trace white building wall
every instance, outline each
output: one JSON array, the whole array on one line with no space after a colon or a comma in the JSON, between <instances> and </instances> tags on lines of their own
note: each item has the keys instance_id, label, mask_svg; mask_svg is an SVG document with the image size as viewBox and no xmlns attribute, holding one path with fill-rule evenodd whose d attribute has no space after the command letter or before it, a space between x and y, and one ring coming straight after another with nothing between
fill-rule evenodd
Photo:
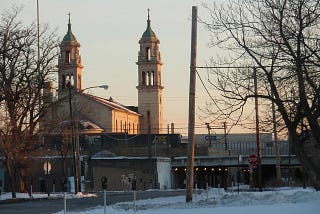
<instances>
[{"instance_id":1,"label":"white building wall","mask_svg":"<svg viewBox=\"0 0 320 214\"><path fill-rule=\"evenodd\" d=\"M172 174L171 165L171 160L168 158L158 158L157 161L157 168L158 178L159 188L163 190L166 189L170 189L172 188L171 183Z\"/></svg>"}]
</instances>

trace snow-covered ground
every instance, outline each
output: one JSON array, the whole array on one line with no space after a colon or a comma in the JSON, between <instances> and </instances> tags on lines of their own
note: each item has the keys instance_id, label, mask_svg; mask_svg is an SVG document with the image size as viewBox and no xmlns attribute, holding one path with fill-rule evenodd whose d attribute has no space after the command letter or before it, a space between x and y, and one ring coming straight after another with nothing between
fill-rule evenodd
<instances>
[{"instance_id":1,"label":"snow-covered ground","mask_svg":"<svg viewBox=\"0 0 320 214\"><path fill-rule=\"evenodd\" d=\"M242 213L249 214L303 214L320 214L320 191L316 191L312 188L302 189L304 188L290 188L276 188L270 191L254 192L241 192L238 194L236 190L233 192L226 192L222 189L211 189L208 191L203 190L197 194L193 194L193 200L190 204L185 202L185 196L181 196L143 200L138 200L135 202L128 202L118 203L107 207L106 212L108 214L129 214L133 213L140 214L161 214L165 213L184 214L192 214L196 213L205 214L219 213L228 214ZM97 207L92 209L75 213L86 214L104 214L104 207ZM94 194L79 194L77 195L68 195L68 197L94 197ZM8 198L12 195L10 194L5 194L0 196L0 200ZM34 194L34 198L44 197L48 197L44 194ZM54 194L49 197L62 197L62 194ZM28 195L18 194L18 198L28 197ZM63 211L56 213L57 214L63 214Z\"/></svg>"}]
</instances>

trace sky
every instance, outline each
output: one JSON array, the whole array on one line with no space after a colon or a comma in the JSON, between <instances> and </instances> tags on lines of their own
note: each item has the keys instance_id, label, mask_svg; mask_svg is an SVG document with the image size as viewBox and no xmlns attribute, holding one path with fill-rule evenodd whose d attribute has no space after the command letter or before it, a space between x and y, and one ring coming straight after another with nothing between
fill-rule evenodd
<instances>
[{"instance_id":1,"label":"sky","mask_svg":"<svg viewBox=\"0 0 320 214\"><path fill-rule=\"evenodd\" d=\"M164 129L169 124L174 123L177 132L185 136L187 135L188 120L190 61L191 31L191 16L192 6L198 6L198 16L203 17L208 16L208 12L201 6L205 2L223 2L223 0L160 0L68 0L39 0L40 18L40 24L49 24L51 29L55 29L58 36L62 39L67 31L68 15L70 11L71 17L72 31L81 45L80 52L84 67L82 81L83 88L105 84L109 85L109 90L95 89L89 93L106 98L112 97L116 101L124 105L137 105L138 68L136 64L138 57L139 46L138 42L146 28L147 22L147 11L150 7L150 16L152 29L160 41L160 48L163 64L162 69L164 124ZM36 0L0 0L0 12L5 9L10 9L14 5L23 6L23 10L19 17L25 24L36 20ZM198 24L197 59L197 66L204 66L211 56L216 54L214 50L208 47L210 37L203 25ZM205 91L198 78L196 84L196 133L206 133L205 122L210 122L199 119L200 110L210 98ZM205 79L205 70L199 70L200 75ZM215 131L222 134L223 129ZM222 126L222 124L211 124L215 126Z\"/></svg>"}]
</instances>

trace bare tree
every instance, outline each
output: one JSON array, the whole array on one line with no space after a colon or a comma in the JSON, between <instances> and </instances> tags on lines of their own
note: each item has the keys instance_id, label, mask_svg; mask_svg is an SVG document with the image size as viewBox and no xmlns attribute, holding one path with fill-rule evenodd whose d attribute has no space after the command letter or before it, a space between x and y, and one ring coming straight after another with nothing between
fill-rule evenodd
<instances>
[{"instance_id":1,"label":"bare tree","mask_svg":"<svg viewBox=\"0 0 320 214\"><path fill-rule=\"evenodd\" d=\"M320 12L320 1L314 0L231 0L226 5L204 5L210 15L209 20L200 20L207 28L211 35L210 46L220 48L219 55L211 59L210 67L233 67L224 69L208 69L208 78L213 87L219 92L220 96L216 96L206 108L207 113L219 120L223 120L237 116L237 123L243 122L244 111L255 96L253 82L253 67L257 70L259 100L265 103L272 102L276 105L276 112L280 117L279 122L284 124L288 132L290 143L313 184L319 191L320 187L320 168L319 164L320 142L320 129L319 125L320 107L320 63L319 20Z\"/></svg>"},{"instance_id":2,"label":"bare tree","mask_svg":"<svg viewBox=\"0 0 320 214\"><path fill-rule=\"evenodd\" d=\"M26 187L25 182L28 175L28 162L30 158L41 145L38 135L39 131L39 121L46 107L42 102L42 94L44 86L50 79L50 72L54 67L54 63L58 53L57 49L58 45L55 34L49 31L48 26L42 26L40 32L40 50L39 54L37 44L38 38L37 27L34 23L28 26L24 25L18 20L18 16L21 11L18 7L8 11L4 11L0 19L0 110L3 119L0 127L1 147L5 156L5 161L12 192L12 197L16 198L16 179L18 179L19 187L19 191L26 192Z\"/></svg>"}]
</instances>

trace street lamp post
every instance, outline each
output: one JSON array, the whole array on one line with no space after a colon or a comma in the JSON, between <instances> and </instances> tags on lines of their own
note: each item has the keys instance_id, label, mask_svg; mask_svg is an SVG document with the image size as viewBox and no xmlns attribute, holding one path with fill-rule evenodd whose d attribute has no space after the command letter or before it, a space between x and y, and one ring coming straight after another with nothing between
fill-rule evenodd
<instances>
[{"instance_id":1,"label":"street lamp post","mask_svg":"<svg viewBox=\"0 0 320 214\"><path fill-rule=\"evenodd\" d=\"M79 162L80 158L79 141L78 143L79 138L80 137L76 136L75 129L75 123L73 111L72 102L72 96L71 87L72 87L70 82L67 83L68 93L69 109L70 113L70 117L71 135L71 139L73 154L74 175L75 194L77 194L79 191L80 193L80 186L79 171L80 167ZM95 88L102 88L106 90L108 89L108 85L99 85L101 86L96 86L90 87L80 90L80 92L82 92L88 89ZM77 131L77 135L79 134Z\"/></svg>"}]
</instances>

